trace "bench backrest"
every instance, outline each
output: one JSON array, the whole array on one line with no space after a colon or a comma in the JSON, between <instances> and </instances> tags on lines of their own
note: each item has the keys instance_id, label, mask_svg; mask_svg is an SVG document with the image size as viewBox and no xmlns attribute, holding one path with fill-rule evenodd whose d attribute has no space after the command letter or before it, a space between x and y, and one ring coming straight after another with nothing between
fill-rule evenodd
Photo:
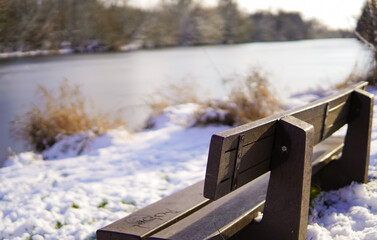
<instances>
[{"instance_id":1,"label":"bench backrest","mask_svg":"<svg viewBox=\"0 0 377 240\"><path fill-rule=\"evenodd\" d=\"M271 170L271 159L276 138L276 127L280 119L287 116L291 116L310 124L314 127L314 145L322 141L349 122L352 118L353 114L357 114L356 109L359 107L356 99L352 97L355 91L366 89L367 82L360 82L326 98L321 99L303 107L296 109L284 112L247 124L213 135L211 141L207 165L204 189L204 196L210 199L215 200L233 191ZM281 146L284 152L284 146Z\"/></svg>"}]
</instances>

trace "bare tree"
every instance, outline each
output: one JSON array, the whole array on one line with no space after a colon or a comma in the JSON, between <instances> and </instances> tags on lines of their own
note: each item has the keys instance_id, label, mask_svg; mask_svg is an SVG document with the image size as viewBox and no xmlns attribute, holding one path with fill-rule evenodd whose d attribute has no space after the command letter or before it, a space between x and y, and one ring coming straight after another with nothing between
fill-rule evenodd
<instances>
[{"instance_id":1,"label":"bare tree","mask_svg":"<svg viewBox=\"0 0 377 240\"><path fill-rule=\"evenodd\" d=\"M358 21L355 33L359 40L360 40L364 43L371 48L374 54L374 63L373 68L370 75L368 79L370 83L375 84L377 83L377 0L367 0L363 8L362 13Z\"/></svg>"}]
</instances>

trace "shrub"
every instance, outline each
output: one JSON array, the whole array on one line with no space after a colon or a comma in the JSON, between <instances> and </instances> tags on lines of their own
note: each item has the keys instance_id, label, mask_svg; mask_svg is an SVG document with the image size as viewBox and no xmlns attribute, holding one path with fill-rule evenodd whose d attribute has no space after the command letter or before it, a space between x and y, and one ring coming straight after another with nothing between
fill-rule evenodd
<instances>
[{"instance_id":1,"label":"shrub","mask_svg":"<svg viewBox=\"0 0 377 240\"><path fill-rule=\"evenodd\" d=\"M41 98L42 106L32 105L30 110L22 117L16 117L12 124L12 131L15 138L19 139L39 152L49 148L60 139L65 136L73 135L80 132L91 131L96 135L102 135L106 130L122 126L125 126L125 122L119 117L114 117L96 110L92 107L91 111L88 111L87 100L83 95L78 85L72 85L66 80L60 83L58 95L52 91L47 89L45 86L39 85L37 91L37 95Z\"/></svg>"},{"instance_id":2,"label":"shrub","mask_svg":"<svg viewBox=\"0 0 377 240\"><path fill-rule=\"evenodd\" d=\"M195 103L200 106L195 115L195 121L194 125L205 125L217 123L218 124L232 125L241 124L256 120L273 114L284 109L268 87L268 82L266 77L260 69L253 68L251 72L246 77L237 79L237 78L228 79L227 83L234 83L231 87L230 94L225 100L213 100L199 101L198 85L190 79L186 79L179 85L175 84L168 87L166 91L160 91L165 94L157 94L158 99L148 103L153 112L152 118L158 114L160 114L165 107L175 105L187 103ZM149 119L147 123L153 123L154 121ZM147 124L147 127L151 127L154 125Z\"/></svg>"},{"instance_id":3,"label":"shrub","mask_svg":"<svg viewBox=\"0 0 377 240\"><path fill-rule=\"evenodd\" d=\"M348 76L344 81L335 85L335 89L341 89L346 87L354 83L362 81L368 81L368 78L369 72L365 73L358 72L355 66L351 73Z\"/></svg>"},{"instance_id":4,"label":"shrub","mask_svg":"<svg viewBox=\"0 0 377 240\"><path fill-rule=\"evenodd\" d=\"M201 89L198 83L194 79L189 76L184 78L178 83L170 83L163 88L158 91L154 93L152 97L146 101L148 106L152 109L152 116L160 115L164 109L169 106L177 105L187 103L197 103L201 101L199 96L200 92L199 89Z\"/></svg>"},{"instance_id":5,"label":"shrub","mask_svg":"<svg viewBox=\"0 0 377 240\"><path fill-rule=\"evenodd\" d=\"M268 87L269 84L265 73L263 73L260 69L252 68L249 74L238 82L238 85L232 89L229 97L231 102L235 103L236 109L236 117L235 122L241 124L256 120L273 114L284 109L276 98L272 91Z\"/></svg>"},{"instance_id":6,"label":"shrub","mask_svg":"<svg viewBox=\"0 0 377 240\"><path fill-rule=\"evenodd\" d=\"M363 7L362 12L357 22L357 25L355 30L355 34L358 39L371 49L373 56L372 66L366 78L370 85L377 85L377 0L366 0Z\"/></svg>"}]
</instances>

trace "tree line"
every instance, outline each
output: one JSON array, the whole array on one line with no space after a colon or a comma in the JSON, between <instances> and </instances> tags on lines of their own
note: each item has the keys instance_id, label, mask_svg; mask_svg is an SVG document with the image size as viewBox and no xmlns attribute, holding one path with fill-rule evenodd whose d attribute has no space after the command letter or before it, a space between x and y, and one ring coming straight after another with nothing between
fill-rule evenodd
<instances>
[{"instance_id":1,"label":"tree line","mask_svg":"<svg viewBox=\"0 0 377 240\"><path fill-rule=\"evenodd\" d=\"M373 63L371 68L368 74L367 79L370 84L377 85L377 0L368 0L364 4L360 18L358 20L356 28L356 35L358 39L368 46L373 52Z\"/></svg>"},{"instance_id":2,"label":"tree line","mask_svg":"<svg viewBox=\"0 0 377 240\"><path fill-rule=\"evenodd\" d=\"M120 1L84 0L0 0L0 52L23 51L28 51L37 49L46 50L69 48L79 52L103 50L117 50L122 46L129 44L136 43L144 47L155 47L237 43L261 41L283 41L318 38L341 37L348 37L352 36L351 32L339 30L330 30L324 25L315 20L304 20L300 13L280 11L276 13L265 11L249 14L240 10L235 0L218 0L217 6L211 7L206 7L192 0L180 0L162 1L153 9L141 9L127 4L127 0Z\"/></svg>"}]
</instances>

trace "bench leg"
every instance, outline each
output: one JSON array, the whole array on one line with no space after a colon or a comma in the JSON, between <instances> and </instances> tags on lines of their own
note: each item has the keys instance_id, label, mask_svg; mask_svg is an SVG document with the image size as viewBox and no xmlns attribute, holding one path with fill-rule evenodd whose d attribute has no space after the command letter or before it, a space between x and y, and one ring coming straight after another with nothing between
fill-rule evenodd
<instances>
[{"instance_id":1,"label":"bench leg","mask_svg":"<svg viewBox=\"0 0 377 240\"><path fill-rule=\"evenodd\" d=\"M271 164L271 172L263 217L262 221L258 224L254 223L250 224L237 234L231 239L273 239L302 240L306 239L307 226L309 206L312 163L314 131L313 126L296 118L290 116L282 119L278 122Z\"/></svg>"},{"instance_id":2,"label":"bench leg","mask_svg":"<svg viewBox=\"0 0 377 240\"><path fill-rule=\"evenodd\" d=\"M313 177L313 183L323 190L331 190L340 188L348 185L354 181L361 183L366 183L368 179L368 172L370 153L370 148L374 102L372 94L362 90L356 90L352 93L349 114L347 135L346 136L342 155L340 159L332 162Z\"/></svg>"}]
</instances>

